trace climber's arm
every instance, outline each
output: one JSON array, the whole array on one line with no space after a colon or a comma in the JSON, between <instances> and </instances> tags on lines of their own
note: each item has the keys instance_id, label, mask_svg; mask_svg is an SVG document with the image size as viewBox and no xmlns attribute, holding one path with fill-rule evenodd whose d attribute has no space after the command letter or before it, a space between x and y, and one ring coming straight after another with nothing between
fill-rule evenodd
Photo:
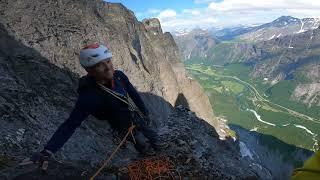
<instances>
[{"instance_id":1,"label":"climber's arm","mask_svg":"<svg viewBox=\"0 0 320 180\"><path fill-rule=\"evenodd\" d=\"M75 131L87 117L90 113L90 110L93 106L89 107L88 105L87 98L80 95L73 110L70 115L68 119L63 123L62 123L53 135L45 147L45 150L49 150L50 152L54 153L59 150L72 135Z\"/></svg>"}]
</instances>

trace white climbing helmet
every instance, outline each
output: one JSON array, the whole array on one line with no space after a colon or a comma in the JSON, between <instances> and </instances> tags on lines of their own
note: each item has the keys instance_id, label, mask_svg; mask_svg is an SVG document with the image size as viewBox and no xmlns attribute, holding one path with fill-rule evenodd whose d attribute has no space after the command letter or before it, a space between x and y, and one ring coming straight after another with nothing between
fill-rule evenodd
<instances>
[{"instance_id":1,"label":"white climbing helmet","mask_svg":"<svg viewBox=\"0 0 320 180\"><path fill-rule=\"evenodd\" d=\"M97 43L86 46L82 49L81 49L79 57L80 62L81 66L85 68L94 66L96 64L104 60L109 59L112 57L112 54L108 47L105 45Z\"/></svg>"}]
</instances>

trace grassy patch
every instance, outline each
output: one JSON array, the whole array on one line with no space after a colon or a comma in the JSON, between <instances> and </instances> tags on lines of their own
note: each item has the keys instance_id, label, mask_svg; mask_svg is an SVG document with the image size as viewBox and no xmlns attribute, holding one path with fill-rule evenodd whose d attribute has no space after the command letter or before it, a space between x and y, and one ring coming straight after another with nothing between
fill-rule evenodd
<instances>
[{"instance_id":1,"label":"grassy patch","mask_svg":"<svg viewBox=\"0 0 320 180\"><path fill-rule=\"evenodd\" d=\"M225 87L229 89L235 94L241 93L244 89L244 86L236 82L232 81L221 81L221 82Z\"/></svg>"},{"instance_id":2,"label":"grassy patch","mask_svg":"<svg viewBox=\"0 0 320 180\"><path fill-rule=\"evenodd\" d=\"M242 112L239 106L238 106L236 101L233 95L230 95L226 94L222 95L218 92L214 90L210 92L210 97L209 97L211 104L212 102L214 113L218 116L223 116L227 119L234 124L236 124L248 129L250 129L252 124L256 124L254 115L249 112L243 111Z\"/></svg>"},{"instance_id":3,"label":"grassy patch","mask_svg":"<svg viewBox=\"0 0 320 180\"><path fill-rule=\"evenodd\" d=\"M263 109L268 111L277 112L281 112L281 111L275 108L268 105L269 104L264 104L260 107Z\"/></svg>"}]
</instances>

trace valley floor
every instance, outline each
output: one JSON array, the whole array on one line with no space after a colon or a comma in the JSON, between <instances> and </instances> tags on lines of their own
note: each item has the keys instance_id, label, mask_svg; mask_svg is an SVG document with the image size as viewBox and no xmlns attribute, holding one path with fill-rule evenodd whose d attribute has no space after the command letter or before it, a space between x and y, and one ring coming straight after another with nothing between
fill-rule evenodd
<instances>
[{"instance_id":1,"label":"valley floor","mask_svg":"<svg viewBox=\"0 0 320 180\"><path fill-rule=\"evenodd\" d=\"M314 151L318 148L318 137L320 126L320 121L316 115L319 108L308 109L296 108L302 105L287 99L285 102L284 97L277 97L278 94L285 93L276 88L271 94L266 92L270 88L261 80L254 80L249 78L250 67L238 64L232 64L224 67L212 66L207 66L203 64L192 63L185 65L191 75L199 81L209 96L214 111L216 115L224 117L228 120L228 124L233 124L238 125L248 130L257 132L262 134L271 135L288 144L291 144L297 147L307 149ZM276 149L280 147L274 147L266 141L266 145Z\"/></svg>"}]
</instances>

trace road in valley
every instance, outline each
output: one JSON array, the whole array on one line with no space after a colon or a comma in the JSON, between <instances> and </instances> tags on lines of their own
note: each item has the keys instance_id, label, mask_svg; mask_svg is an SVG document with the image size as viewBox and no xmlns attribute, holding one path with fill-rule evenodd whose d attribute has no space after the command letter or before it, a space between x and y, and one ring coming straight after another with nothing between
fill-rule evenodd
<instances>
[{"instance_id":1,"label":"road in valley","mask_svg":"<svg viewBox=\"0 0 320 180\"><path fill-rule=\"evenodd\" d=\"M257 100L261 102L268 103L282 109L282 110L286 110L289 114L297 117L302 118L306 120L315 122L316 123L320 123L320 120L311 117L301 113L288 108L278 104L270 101L271 100L266 99L262 96L260 94L256 88L254 86L247 82L242 80L235 76L228 76L215 73L211 71L206 73L206 71L200 71L200 70L187 67L187 69L192 70L198 71L199 73L203 73L207 75L211 75L222 78L232 79L237 81L249 88L253 91Z\"/></svg>"}]
</instances>

